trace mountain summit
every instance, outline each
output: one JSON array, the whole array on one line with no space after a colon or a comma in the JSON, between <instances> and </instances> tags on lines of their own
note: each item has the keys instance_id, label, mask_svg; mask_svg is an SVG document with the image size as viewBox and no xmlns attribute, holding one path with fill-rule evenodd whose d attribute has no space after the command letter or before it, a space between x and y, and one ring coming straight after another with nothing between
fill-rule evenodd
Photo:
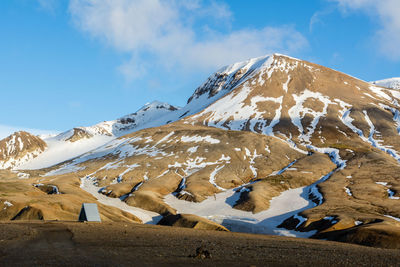
<instances>
[{"instance_id":1,"label":"mountain summit","mask_svg":"<svg viewBox=\"0 0 400 267\"><path fill-rule=\"evenodd\" d=\"M36 136L24 131L16 132L2 140L0 140L0 168L6 169L15 167L21 164L33 159L41 153L46 149L47 145L43 140Z\"/></svg>"}]
</instances>

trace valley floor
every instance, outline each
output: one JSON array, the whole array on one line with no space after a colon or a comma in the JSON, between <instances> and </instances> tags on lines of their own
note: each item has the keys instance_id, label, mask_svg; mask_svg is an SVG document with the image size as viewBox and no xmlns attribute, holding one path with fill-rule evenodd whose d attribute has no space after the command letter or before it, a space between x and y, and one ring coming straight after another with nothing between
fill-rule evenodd
<instances>
[{"instance_id":1,"label":"valley floor","mask_svg":"<svg viewBox=\"0 0 400 267\"><path fill-rule=\"evenodd\" d=\"M0 266L31 265L78 266L94 265L99 266L122 266L126 265L135 266L185 266L189 265L236 266L263 266L267 265L302 266L318 265L333 266L397 266L400 259L399 250L373 248L335 242L274 236L199 230L149 225L108 222L104 223L51 222L0 222Z\"/></svg>"}]
</instances>

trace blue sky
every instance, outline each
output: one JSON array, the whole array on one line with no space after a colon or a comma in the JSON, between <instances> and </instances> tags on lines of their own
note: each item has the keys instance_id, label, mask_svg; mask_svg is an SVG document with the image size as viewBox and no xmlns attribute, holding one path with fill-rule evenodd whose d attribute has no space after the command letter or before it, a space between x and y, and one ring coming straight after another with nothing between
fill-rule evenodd
<instances>
[{"instance_id":1,"label":"blue sky","mask_svg":"<svg viewBox=\"0 0 400 267\"><path fill-rule=\"evenodd\" d=\"M396 0L284 0L280 1L264 0L243 1L191 0L69 0L2 0L0 4L0 89L1 95L0 116L0 137L17 128L63 131L76 126L86 126L134 112L147 102L157 100L180 106L184 105L191 94L209 75L220 67L241 60L274 52L279 52L327 66L366 80L374 80L400 76L400 1Z\"/></svg>"}]
</instances>

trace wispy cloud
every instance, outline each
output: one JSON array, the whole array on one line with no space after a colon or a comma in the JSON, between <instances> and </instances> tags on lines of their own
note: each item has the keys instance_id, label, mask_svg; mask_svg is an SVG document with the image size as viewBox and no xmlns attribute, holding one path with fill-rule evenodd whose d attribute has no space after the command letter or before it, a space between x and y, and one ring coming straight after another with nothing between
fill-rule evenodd
<instances>
[{"instance_id":1,"label":"wispy cloud","mask_svg":"<svg viewBox=\"0 0 400 267\"><path fill-rule=\"evenodd\" d=\"M324 8L326 9L316 11L312 16L309 23L309 31L312 32L313 32L314 28L319 24L323 24L323 18L327 16L332 13L335 9L331 7Z\"/></svg>"},{"instance_id":2,"label":"wispy cloud","mask_svg":"<svg viewBox=\"0 0 400 267\"><path fill-rule=\"evenodd\" d=\"M67 106L72 110L77 109L82 107L82 103L79 101L69 101L68 103L67 101Z\"/></svg>"},{"instance_id":3,"label":"wispy cloud","mask_svg":"<svg viewBox=\"0 0 400 267\"><path fill-rule=\"evenodd\" d=\"M54 14L57 8L58 8L59 2L56 0L37 0L38 3L40 8L45 11L49 13Z\"/></svg>"},{"instance_id":4,"label":"wispy cloud","mask_svg":"<svg viewBox=\"0 0 400 267\"><path fill-rule=\"evenodd\" d=\"M400 60L400 9L400 0L331 0L329 1L335 2L340 6L341 11L347 13L357 11L363 12L367 14L379 24L379 28L375 33L375 39L379 45L381 52L388 58L396 61Z\"/></svg>"},{"instance_id":5,"label":"wispy cloud","mask_svg":"<svg viewBox=\"0 0 400 267\"><path fill-rule=\"evenodd\" d=\"M116 49L128 54L129 58L118 69L129 79L140 77L154 65L162 66L167 69L179 68L186 69L208 69L218 67L232 62L273 52L293 53L309 45L306 38L292 26L285 25L278 27L251 28L236 30L226 30L222 32L213 26L217 25L229 25L234 17L227 4L219 1L162 0L71 0L69 10L75 24L78 28L94 37L102 40ZM152 58L152 63L145 63L145 59Z\"/></svg>"}]
</instances>

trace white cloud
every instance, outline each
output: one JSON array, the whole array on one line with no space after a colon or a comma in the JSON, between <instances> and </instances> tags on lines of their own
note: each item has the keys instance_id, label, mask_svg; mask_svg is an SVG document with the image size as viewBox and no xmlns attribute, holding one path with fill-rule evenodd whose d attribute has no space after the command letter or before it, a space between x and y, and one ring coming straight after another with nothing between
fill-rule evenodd
<instances>
[{"instance_id":1,"label":"white cloud","mask_svg":"<svg viewBox=\"0 0 400 267\"><path fill-rule=\"evenodd\" d=\"M228 30L222 33L211 26L229 24L234 17L228 6L224 3L211 0L207 1L173 0L97 0L71 0L69 10L75 23L78 28L94 37L102 40L120 51L128 53L130 57L119 69L125 76L132 79L140 76L149 71L150 63L143 63L148 57L155 61L151 63L169 69L177 67L185 69L207 69L219 67L240 60L275 52L292 53L307 46L307 39L292 26L268 27L257 29Z\"/></svg>"},{"instance_id":2,"label":"white cloud","mask_svg":"<svg viewBox=\"0 0 400 267\"><path fill-rule=\"evenodd\" d=\"M316 25L321 24L323 24L323 20L322 18L332 13L335 9L330 7L327 7L327 8L315 12L312 16L309 23L309 31L312 33Z\"/></svg>"},{"instance_id":3,"label":"white cloud","mask_svg":"<svg viewBox=\"0 0 400 267\"><path fill-rule=\"evenodd\" d=\"M395 60L400 60L400 10L400 0L330 0L338 3L343 12L356 11L360 11L364 12L379 22L379 28L375 34L375 38L379 44L381 52L390 59Z\"/></svg>"},{"instance_id":4,"label":"white cloud","mask_svg":"<svg viewBox=\"0 0 400 267\"><path fill-rule=\"evenodd\" d=\"M0 140L10 135L15 132L20 131L25 131L35 135L43 135L54 134L58 132L56 131L47 130L35 129L27 128L0 124Z\"/></svg>"}]
</instances>

